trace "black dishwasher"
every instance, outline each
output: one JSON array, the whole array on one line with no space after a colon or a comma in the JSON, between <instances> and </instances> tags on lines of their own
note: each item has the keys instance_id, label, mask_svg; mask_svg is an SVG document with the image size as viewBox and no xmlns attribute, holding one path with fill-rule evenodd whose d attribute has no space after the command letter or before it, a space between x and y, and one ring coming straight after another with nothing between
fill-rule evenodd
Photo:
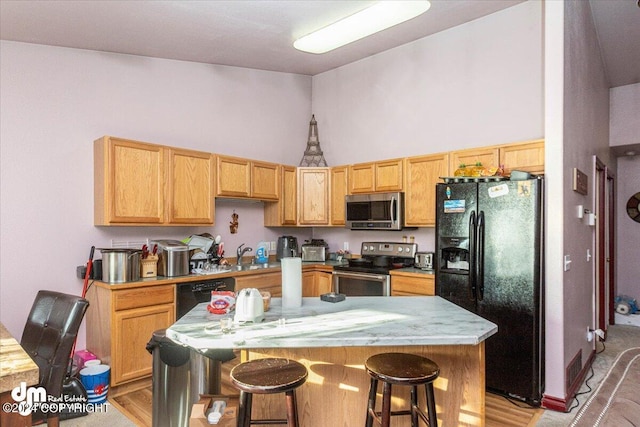
<instances>
[{"instance_id":1,"label":"black dishwasher","mask_svg":"<svg viewBox=\"0 0 640 427\"><path fill-rule=\"evenodd\" d=\"M235 279L231 277L229 278L223 278L213 279L177 284L177 306L176 321L182 317L198 304L211 301L211 291L235 291Z\"/></svg>"}]
</instances>

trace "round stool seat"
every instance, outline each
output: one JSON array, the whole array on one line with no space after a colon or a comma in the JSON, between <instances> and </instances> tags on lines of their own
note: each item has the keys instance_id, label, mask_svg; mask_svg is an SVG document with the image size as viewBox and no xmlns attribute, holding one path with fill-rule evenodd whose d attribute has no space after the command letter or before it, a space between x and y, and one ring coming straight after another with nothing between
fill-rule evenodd
<instances>
[{"instance_id":1,"label":"round stool seat","mask_svg":"<svg viewBox=\"0 0 640 427\"><path fill-rule=\"evenodd\" d=\"M305 382L308 375L306 367L297 361L281 358L266 358L248 361L236 366L231 370L230 375L233 384L239 389L249 393L265 394L278 393L297 388Z\"/></svg>"},{"instance_id":2,"label":"round stool seat","mask_svg":"<svg viewBox=\"0 0 640 427\"><path fill-rule=\"evenodd\" d=\"M428 358L412 354L400 353L385 353L372 356L365 362L366 372L377 379L388 383L410 385L427 383L435 380L439 374L439 368L437 364Z\"/></svg>"}]
</instances>

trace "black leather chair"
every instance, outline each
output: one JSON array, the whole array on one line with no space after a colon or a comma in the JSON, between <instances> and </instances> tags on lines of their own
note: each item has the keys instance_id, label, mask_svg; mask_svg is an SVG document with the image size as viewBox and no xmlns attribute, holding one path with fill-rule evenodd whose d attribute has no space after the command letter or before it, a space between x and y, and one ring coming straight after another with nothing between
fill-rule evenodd
<instances>
[{"instance_id":1,"label":"black leather chair","mask_svg":"<svg viewBox=\"0 0 640 427\"><path fill-rule=\"evenodd\" d=\"M44 387L48 395L58 397L62 395L63 385L69 366L71 353L80 326L89 303L86 299L77 296L43 290L38 292L26 323L21 340L21 345L39 367L39 386ZM32 423L37 424L46 420L49 426L57 426L59 422L59 413L32 412Z\"/></svg>"}]
</instances>

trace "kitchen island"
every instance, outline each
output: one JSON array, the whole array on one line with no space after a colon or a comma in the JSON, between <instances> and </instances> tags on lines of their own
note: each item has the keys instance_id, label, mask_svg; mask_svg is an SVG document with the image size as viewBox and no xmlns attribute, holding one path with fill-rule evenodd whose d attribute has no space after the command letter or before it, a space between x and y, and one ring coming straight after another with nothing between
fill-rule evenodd
<instances>
[{"instance_id":1,"label":"kitchen island","mask_svg":"<svg viewBox=\"0 0 640 427\"><path fill-rule=\"evenodd\" d=\"M235 325L231 333L223 334L219 325L220 315L209 314L206 302L199 305L167 330L167 336L179 343L198 349L227 348L242 350L242 361L265 357L286 357L300 361L309 369L308 381L296 391L301 424L310 427L362 425L365 418L369 378L364 369L364 362L370 355L386 352L406 352L423 355L435 361L441 368L440 376L435 383L437 410L440 426L484 426L485 392L484 340L497 332L497 326L439 297L348 297L345 301L334 303L324 302L317 298L304 298L300 308L283 308L279 298L274 298L263 322L258 324ZM254 410L265 416L280 416L285 403L282 396L262 396L254 402ZM407 404L409 396L409 387L395 387L392 405L395 409ZM408 416L393 420L398 427L411 425Z\"/></svg>"}]
</instances>

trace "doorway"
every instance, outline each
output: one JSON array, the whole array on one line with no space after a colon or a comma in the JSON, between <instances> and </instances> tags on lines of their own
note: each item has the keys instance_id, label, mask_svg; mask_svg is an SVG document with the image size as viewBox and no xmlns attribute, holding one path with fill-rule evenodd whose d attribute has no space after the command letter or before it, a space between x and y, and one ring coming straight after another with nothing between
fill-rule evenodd
<instances>
[{"instance_id":1,"label":"doorway","mask_svg":"<svg viewBox=\"0 0 640 427\"><path fill-rule=\"evenodd\" d=\"M604 331L606 336L608 325L615 323L614 297L615 293L615 273L614 269L615 263L614 254L615 242L615 178L611 170L598 158L594 156L595 170L595 204L596 221L595 244L596 254L594 290L595 296L595 328Z\"/></svg>"}]
</instances>

